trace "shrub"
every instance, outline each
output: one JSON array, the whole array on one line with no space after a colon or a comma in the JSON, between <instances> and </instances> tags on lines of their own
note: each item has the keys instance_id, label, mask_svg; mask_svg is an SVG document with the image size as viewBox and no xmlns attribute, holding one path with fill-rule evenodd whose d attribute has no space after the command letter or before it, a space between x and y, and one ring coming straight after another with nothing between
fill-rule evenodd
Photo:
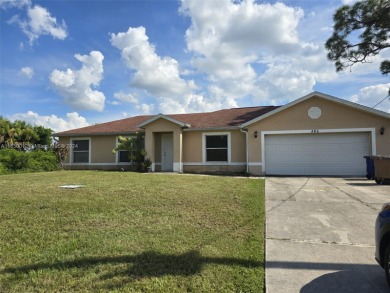
<instances>
[{"instance_id":1,"label":"shrub","mask_svg":"<svg viewBox=\"0 0 390 293\"><path fill-rule=\"evenodd\" d=\"M57 162L62 168L62 165L64 162L69 152L69 148L66 146L62 144L55 142L51 147L51 151L55 154L57 161Z\"/></svg>"},{"instance_id":2,"label":"shrub","mask_svg":"<svg viewBox=\"0 0 390 293\"><path fill-rule=\"evenodd\" d=\"M0 149L0 163L4 171L0 167L0 173L6 173L7 171L14 172L28 172L49 171L58 170L58 165L56 155L51 151L47 151L39 150L28 152L19 151L14 149Z\"/></svg>"},{"instance_id":3,"label":"shrub","mask_svg":"<svg viewBox=\"0 0 390 293\"><path fill-rule=\"evenodd\" d=\"M26 167L31 170L34 171L53 171L58 169L58 164L56 155L51 151L50 151L37 150L30 153L29 154L28 162Z\"/></svg>"},{"instance_id":4,"label":"shrub","mask_svg":"<svg viewBox=\"0 0 390 293\"><path fill-rule=\"evenodd\" d=\"M6 169L4 165L0 162L0 174L5 174L7 170Z\"/></svg>"},{"instance_id":5,"label":"shrub","mask_svg":"<svg viewBox=\"0 0 390 293\"><path fill-rule=\"evenodd\" d=\"M1 149L0 152L0 162L4 165L7 170L13 171L20 170L25 168L27 164L27 156L25 152L19 151L15 149L9 149L5 148L7 149Z\"/></svg>"}]
</instances>

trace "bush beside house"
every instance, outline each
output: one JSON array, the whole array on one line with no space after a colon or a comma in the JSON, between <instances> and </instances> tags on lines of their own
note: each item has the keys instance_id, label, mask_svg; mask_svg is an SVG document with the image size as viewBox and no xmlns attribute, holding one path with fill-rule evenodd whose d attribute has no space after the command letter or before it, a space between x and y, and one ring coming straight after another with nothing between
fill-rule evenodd
<instances>
[{"instance_id":1,"label":"bush beside house","mask_svg":"<svg viewBox=\"0 0 390 293\"><path fill-rule=\"evenodd\" d=\"M53 151L49 151L37 150L29 152L25 152L14 149L0 149L0 174L18 172L31 172L50 171L59 170L59 165L56 156Z\"/></svg>"},{"instance_id":2,"label":"bush beside house","mask_svg":"<svg viewBox=\"0 0 390 293\"><path fill-rule=\"evenodd\" d=\"M52 145L52 130L41 126L33 126L23 121L19 121L19 120L12 122L0 116L0 174L19 172L28 172L51 171L58 170L63 156L59 155L63 150L56 148L57 144Z\"/></svg>"}]
</instances>

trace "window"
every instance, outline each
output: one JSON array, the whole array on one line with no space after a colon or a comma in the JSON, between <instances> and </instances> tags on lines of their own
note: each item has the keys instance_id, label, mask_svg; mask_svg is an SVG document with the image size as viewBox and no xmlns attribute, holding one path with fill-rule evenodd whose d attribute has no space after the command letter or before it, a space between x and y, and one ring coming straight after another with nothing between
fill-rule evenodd
<instances>
[{"instance_id":1,"label":"window","mask_svg":"<svg viewBox=\"0 0 390 293\"><path fill-rule=\"evenodd\" d=\"M89 145L90 143L89 139L81 139L79 140L74 140L72 141L73 147L73 163L89 163Z\"/></svg>"},{"instance_id":2,"label":"window","mask_svg":"<svg viewBox=\"0 0 390 293\"><path fill-rule=\"evenodd\" d=\"M229 160L229 138L228 134L205 134L205 161L208 162L228 162Z\"/></svg>"},{"instance_id":3,"label":"window","mask_svg":"<svg viewBox=\"0 0 390 293\"><path fill-rule=\"evenodd\" d=\"M121 163L126 163L130 162L129 151L123 150L119 150L118 155L118 162Z\"/></svg>"},{"instance_id":4,"label":"window","mask_svg":"<svg viewBox=\"0 0 390 293\"><path fill-rule=\"evenodd\" d=\"M131 161L130 156L130 152L126 150L118 150L117 153L117 162L120 163L130 163ZM122 137L125 138L127 140L135 138L134 136L125 136L127 137ZM117 141L117 147L120 142L120 138L118 136ZM132 155L136 154L135 153L134 149L132 152Z\"/></svg>"}]
</instances>

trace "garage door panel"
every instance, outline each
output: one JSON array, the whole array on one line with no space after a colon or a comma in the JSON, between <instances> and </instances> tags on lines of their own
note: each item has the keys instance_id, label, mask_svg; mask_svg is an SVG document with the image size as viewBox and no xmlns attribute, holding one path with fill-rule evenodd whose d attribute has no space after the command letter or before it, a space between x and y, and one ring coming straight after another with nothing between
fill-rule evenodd
<instances>
[{"instance_id":1,"label":"garage door panel","mask_svg":"<svg viewBox=\"0 0 390 293\"><path fill-rule=\"evenodd\" d=\"M320 168L312 166L290 166L282 165L280 166L273 166L268 169L267 174L272 175L295 175L318 176L363 176L365 173L362 174L361 172L357 173L355 166L350 167L346 166L342 167L339 166L325 165Z\"/></svg>"},{"instance_id":2,"label":"garage door panel","mask_svg":"<svg viewBox=\"0 0 390 293\"><path fill-rule=\"evenodd\" d=\"M277 135L265 135L265 154L266 174L283 175L354 175L361 176L365 175L365 161L363 157L369 154L369 137L368 133L330 133L326 134L299 134Z\"/></svg>"}]
</instances>

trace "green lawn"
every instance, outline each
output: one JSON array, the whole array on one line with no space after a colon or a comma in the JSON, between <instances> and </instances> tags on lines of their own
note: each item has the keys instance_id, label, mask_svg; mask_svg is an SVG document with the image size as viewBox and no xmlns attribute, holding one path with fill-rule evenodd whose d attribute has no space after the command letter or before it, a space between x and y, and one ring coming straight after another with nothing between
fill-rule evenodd
<instances>
[{"instance_id":1,"label":"green lawn","mask_svg":"<svg viewBox=\"0 0 390 293\"><path fill-rule=\"evenodd\" d=\"M188 175L158 174L143 174L126 172L72 171L57 171L59 172L0 175L0 292L107 292L263 292L264 280L264 182L260 179ZM71 190L57 187L65 184L83 184L83 188Z\"/></svg>"}]
</instances>

